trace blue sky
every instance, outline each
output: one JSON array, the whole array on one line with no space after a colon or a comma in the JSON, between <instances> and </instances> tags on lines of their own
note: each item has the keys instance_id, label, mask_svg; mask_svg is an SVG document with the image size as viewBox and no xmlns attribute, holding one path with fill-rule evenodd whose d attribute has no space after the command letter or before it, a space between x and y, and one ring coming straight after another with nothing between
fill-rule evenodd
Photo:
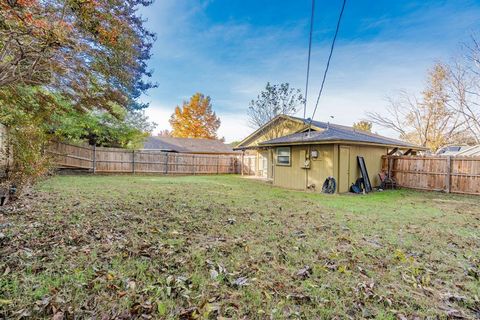
<instances>
[{"instance_id":1,"label":"blue sky","mask_svg":"<svg viewBox=\"0 0 480 320\"><path fill-rule=\"evenodd\" d=\"M146 111L152 120L159 124L157 130L169 129L168 119L176 106L196 92L201 92L212 97L213 108L223 121L218 134L229 141L242 139L252 131L248 126L246 114L249 102L264 88L267 81L274 83L288 82L294 87L304 90L311 0L287 1L283 0L157 0L154 4L142 13L148 20L147 27L158 35L150 65L154 72L153 80L160 85L143 98L151 104ZM395 95L401 90L416 92L422 91L426 70L437 61L447 60L458 53L459 47L474 32L480 32L480 1L464 0L439 1L377 0L348 0L324 91L315 119L327 121L334 115L334 122L349 125L363 118L366 111L381 111L387 104L386 97ZM314 101L318 92L336 22L341 5L341 0L317 0L312 57L311 82L307 116L312 114ZM378 133L394 136L392 132L374 128Z\"/></svg>"}]
</instances>

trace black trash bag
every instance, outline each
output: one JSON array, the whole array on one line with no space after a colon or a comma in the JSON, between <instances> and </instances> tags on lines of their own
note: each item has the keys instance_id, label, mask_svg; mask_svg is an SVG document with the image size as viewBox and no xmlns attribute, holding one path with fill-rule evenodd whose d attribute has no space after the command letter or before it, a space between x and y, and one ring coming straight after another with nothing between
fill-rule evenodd
<instances>
[{"instance_id":1,"label":"black trash bag","mask_svg":"<svg viewBox=\"0 0 480 320\"><path fill-rule=\"evenodd\" d=\"M358 194L362 193L362 192L361 188L357 185L356 184L352 184L350 188L350 192Z\"/></svg>"},{"instance_id":2,"label":"black trash bag","mask_svg":"<svg viewBox=\"0 0 480 320\"><path fill-rule=\"evenodd\" d=\"M362 178L358 178L355 183L355 184L358 188L361 191L359 192L363 192L363 191L365 187L364 183L364 179Z\"/></svg>"},{"instance_id":3,"label":"black trash bag","mask_svg":"<svg viewBox=\"0 0 480 320\"><path fill-rule=\"evenodd\" d=\"M358 178L355 183L352 184L350 188L350 192L358 194L363 193L364 187L364 182L363 178Z\"/></svg>"},{"instance_id":4,"label":"black trash bag","mask_svg":"<svg viewBox=\"0 0 480 320\"><path fill-rule=\"evenodd\" d=\"M328 177L323 184L322 189L322 193L332 194L335 193L336 189L336 180L332 177Z\"/></svg>"}]
</instances>

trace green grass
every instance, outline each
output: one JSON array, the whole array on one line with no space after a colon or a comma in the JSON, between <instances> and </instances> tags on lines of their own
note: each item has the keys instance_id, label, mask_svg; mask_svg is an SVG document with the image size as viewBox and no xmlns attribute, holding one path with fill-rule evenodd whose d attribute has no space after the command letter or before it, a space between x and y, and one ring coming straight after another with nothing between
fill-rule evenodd
<instances>
[{"instance_id":1,"label":"green grass","mask_svg":"<svg viewBox=\"0 0 480 320\"><path fill-rule=\"evenodd\" d=\"M161 177L150 176L57 176L39 183L33 192L0 214L0 231L5 235L0 240L0 318L50 318L54 315L70 318L134 318L148 315L154 318L243 318L254 319L367 318L384 319L464 316L472 319L480 316L480 198L405 190L378 192L364 196L315 194L285 190L259 182L232 176Z\"/></svg>"}]
</instances>

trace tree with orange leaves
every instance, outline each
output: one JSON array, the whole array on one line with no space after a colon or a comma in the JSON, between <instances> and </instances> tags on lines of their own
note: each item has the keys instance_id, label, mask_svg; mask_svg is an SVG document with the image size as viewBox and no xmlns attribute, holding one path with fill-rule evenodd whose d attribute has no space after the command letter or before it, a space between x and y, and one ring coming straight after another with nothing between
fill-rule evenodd
<instances>
[{"instance_id":1,"label":"tree with orange leaves","mask_svg":"<svg viewBox=\"0 0 480 320\"><path fill-rule=\"evenodd\" d=\"M169 121L172 127L172 136L186 138L198 138L217 139L217 131L221 124L220 120L212 109L211 100L209 96L205 96L200 93L196 93L189 100L184 102L182 107L177 106Z\"/></svg>"}]
</instances>

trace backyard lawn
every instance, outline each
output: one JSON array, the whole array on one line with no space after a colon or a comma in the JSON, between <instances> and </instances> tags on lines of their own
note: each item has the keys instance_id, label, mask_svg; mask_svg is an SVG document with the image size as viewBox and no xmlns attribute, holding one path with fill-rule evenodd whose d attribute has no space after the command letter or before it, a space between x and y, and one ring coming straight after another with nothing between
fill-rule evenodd
<instances>
[{"instance_id":1,"label":"backyard lawn","mask_svg":"<svg viewBox=\"0 0 480 320\"><path fill-rule=\"evenodd\" d=\"M348 318L405 319L432 317L474 319L480 316L480 197L409 191L405 190L379 192L365 196L313 194L279 189L264 183L233 176L158 177L153 176L57 176L39 183L33 191L11 207L0 211L0 318L94 319L167 318L297 319Z\"/></svg>"}]
</instances>

